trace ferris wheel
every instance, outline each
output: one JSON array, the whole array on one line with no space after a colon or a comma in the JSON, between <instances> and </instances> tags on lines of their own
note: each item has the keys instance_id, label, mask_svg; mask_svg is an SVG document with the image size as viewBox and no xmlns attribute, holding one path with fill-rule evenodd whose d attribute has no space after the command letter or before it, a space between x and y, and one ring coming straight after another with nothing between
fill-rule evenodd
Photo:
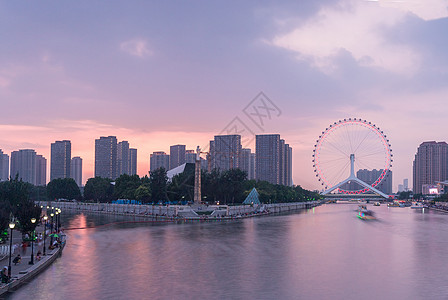
<instances>
[{"instance_id":1,"label":"ferris wheel","mask_svg":"<svg viewBox=\"0 0 448 300\"><path fill-rule=\"evenodd\" d=\"M391 146L386 136L380 128L374 124L365 120L354 118L349 118L335 122L323 131L316 143L313 152L313 165L315 174L325 190L323 194L331 192L337 189L338 193L349 194L359 194L371 191L379 193L376 188L386 177L392 165L393 158ZM369 183L359 180L355 174L356 173L368 171ZM358 184L349 184L354 181Z\"/></svg>"}]
</instances>

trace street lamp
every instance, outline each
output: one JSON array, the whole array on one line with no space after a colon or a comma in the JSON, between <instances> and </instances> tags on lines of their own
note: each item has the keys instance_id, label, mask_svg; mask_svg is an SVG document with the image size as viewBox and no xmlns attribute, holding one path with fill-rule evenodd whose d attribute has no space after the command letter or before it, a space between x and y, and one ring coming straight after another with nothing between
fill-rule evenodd
<instances>
[{"instance_id":1,"label":"street lamp","mask_svg":"<svg viewBox=\"0 0 448 300\"><path fill-rule=\"evenodd\" d=\"M31 241L32 248L31 259L29 263L31 265L35 264L34 263L34 235L35 229L34 227L32 234L32 243ZM32 224L35 224L36 220L36 218L32 218L31 221Z\"/></svg>"},{"instance_id":2,"label":"street lamp","mask_svg":"<svg viewBox=\"0 0 448 300\"><path fill-rule=\"evenodd\" d=\"M12 233L16 223L12 222L10 224L9 222L10 234L10 241L9 258L8 275L8 281L10 280L11 276L11 266L12 248L12 243L13 235Z\"/></svg>"},{"instance_id":3,"label":"street lamp","mask_svg":"<svg viewBox=\"0 0 448 300\"><path fill-rule=\"evenodd\" d=\"M58 231L58 218L59 212L57 211L54 213L56 214L55 221L56 219L55 230L57 234Z\"/></svg>"},{"instance_id":4,"label":"street lamp","mask_svg":"<svg viewBox=\"0 0 448 300\"><path fill-rule=\"evenodd\" d=\"M46 254L46 227L48 216L46 215L43 217L44 221L44 243L43 256L47 255Z\"/></svg>"},{"instance_id":5,"label":"street lamp","mask_svg":"<svg viewBox=\"0 0 448 300\"><path fill-rule=\"evenodd\" d=\"M53 232L53 221L54 213L52 213L50 214L51 218L51 232Z\"/></svg>"}]
</instances>

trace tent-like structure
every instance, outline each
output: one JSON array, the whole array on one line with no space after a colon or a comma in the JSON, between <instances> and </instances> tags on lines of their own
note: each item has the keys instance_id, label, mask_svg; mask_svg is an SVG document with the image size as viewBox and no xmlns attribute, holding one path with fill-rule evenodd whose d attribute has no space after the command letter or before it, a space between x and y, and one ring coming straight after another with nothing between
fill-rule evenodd
<instances>
[{"instance_id":1,"label":"tent-like structure","mask_svg":"<svg viewBox=\"0 0 448 300\"><path fill-rule=\"evenodd\" d=\"M244 201L243 204L247 205L254 204L261 204L260 200L259 199L259 195L256 189L254 187L252 190Z\"/></svg>"}]
</instances>

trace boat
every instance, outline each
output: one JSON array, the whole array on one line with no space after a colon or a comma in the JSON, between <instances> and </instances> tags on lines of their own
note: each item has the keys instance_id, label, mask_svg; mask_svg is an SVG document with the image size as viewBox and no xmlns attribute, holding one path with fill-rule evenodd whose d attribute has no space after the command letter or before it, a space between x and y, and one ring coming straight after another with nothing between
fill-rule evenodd
<instances>
[{"instance_id":1,"label":"boat","mask_svg":"<svg viewBox=\"0 0 448 300\"><path fill-rule=\"evenodd\" d=\"M374 215L374 212L370 210L369 211L365 205L359 205L357 215L358 218L364 220L371 220L376 219Z\"/></svg>"},{"instance_id":2,"label":"boat","mask_svg":"<svg viewBox=\"0 0 448 300\"><path fill-rule=\"evenodd\" d=\"M376 202L375 201L374 206L380 206L380 202Z\"/></svg>"},{"instance_id":3,"label":"boat","mask_svg":"<svg viewBox=\"0 0 448 300\"><path fill-rule=\"evenodd\" d=\"M411 206L409 207L412 209L423 209L424 207L422 203L417 202L413 202Z\"/></svg>"},{"instance_id":4,"label":"boat","mask_svg":"<svg viewBox=\"0 0 448 300\"><path fill-rule=\"evenodd\" d=\"M400 207L399 203L398 202L394 202L392 203L388 203L387 206L390 207Z\"/></svg>"}]
</instances>

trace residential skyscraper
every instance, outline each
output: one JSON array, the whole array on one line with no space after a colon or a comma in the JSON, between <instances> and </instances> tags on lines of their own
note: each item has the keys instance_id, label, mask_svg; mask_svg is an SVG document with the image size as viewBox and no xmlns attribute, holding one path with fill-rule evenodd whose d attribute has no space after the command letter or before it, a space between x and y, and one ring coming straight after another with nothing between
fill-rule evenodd
<instances>
[{"instance_id":1,"label":"residential skyscraper","mask_svg":"<svg viewBox=\"0 0 448 300\"><path fill-rule=\"evenodd\" d=\"M11 164L10 173L13 178L17 175L19 179L34 185L46 185L46 159L41 155L36 154L35 150L29 149L22 149L17 151L13 151L11 154Z\"/></svg>"},{"instance_id":2,"label":"residential skyscraper","mask_svg":"<svg viewBox=\"0 0 448 300\"><path fill-rule=\"evenodd\" d=\"M234 168L239 168L242 148L241 143L241 135L216 135L214 139L212 156L213 168L216 168L222 171L227 170ZM211 145L212 148L212 142Z\"/></svg>"},{"instance_id":3,"label":"residential skyscraper","mask_svg":"<svg viewBox=\"0 0 448 300\"><path fill-rule=\"evenodd\" d=\"M31 149L23 149L18 151L13 151L11 154L11 167L10 171L11 177L15 178L16 176L24 181L36 185L36 152Z\"/></svg>"},{"instance_id":4,"label":"residential skyscraper","mask_svg":"<svg viewBox=\"0 0 448 300\"><path fill-rule=\"evenodd\" d=\"M250 159L252 152L251 154L251 149L247 148L243 148L241 152L240 159L240 163L239 168L243 171L247 173L247 178L249 178L250 166Z\"/></svg>"},{"instance_id":5,"label":"residential skyscraper","mask_svg":"<svg viewBox=\"0 0 448 300\"><path fill-rule=\"evenodd\" d=\"M436 185L438 181L442 182L448 179L448 144L445 142L440 142L431 141L427 142L424 142L418 147L413 164L413 190L414 194L419 194L423 192L422 185Z\"/></svg>"},{"instance_id":6,"label":"residential skyscraper","mask_svg":"<svg viewBox=\"0 0 448 300\"><path fill-rule=\"evenodd\" d=\"M150 171L153 171L162 167L166 169L164 170L168 170L170 165L170 155L168 155L164 152L163 151L159 151L157 152L153 152L150 156Z\"/></svg>"},{"instance_id":7,"label":"residential skyscraper","mask_svg":"<svg viewBox=\"0 0 448 300\"><path fill-rule=\"evenodd\" d=\"M292 148L282 139L280 139L280 134L267 134L263 135L256 135L255 169L255 178L258 180L263 180L275 184L288 185L288 186L292 185Z\"/></svg>"},{"instance_id":8,"label":"residential skyscraper","mask_svg":"<svg viewBox=\"0 0 448 300\"><path fill-rule=\"evenodd\" d=\"M128 141L122 141L117 144L117 177L118 177L123 174L130 174L129 161L130 163L130 154L129 145Z\"/></svg>"},{"instance_id":9,"label":"residential skyscraper","mask_svg":"<svg viewBox=\"0 0 448 300\"><path fill-rule=\"evenodd\" d=\"M64 140L62 141L56 141L51 144L51 150L50 173L50 180L58 178L70 178L71 151L71 142L68 140Z\"/></svg>"},{"instance_id":10,"label":"residential skyscraper","mask_svg":"<svg viewBox=\"0 0 448 300\"><path fill-rule=\"evenodd\" d=\"M195 163L196 159L196 155L195 150L186 150L185 153L184 159L184 163ZM171 163L171 155L170 157L170 165Z\"/></svg>"},{"instance_id":11,"label":"residential skyscraper","mask_svg":"<svg viewBox=\"0 0 448 300\"><path fill-rule=\"evenodd\" d=\"M280 184L280 172L281 168L280 163L280 134L267 134L265 135L256 135L256 179L259 180L267 181L274 184Z\"/></svg>"},{"instance_id":12,"label":"residential skyscraper","mask_svg":"<svg viewBox=\"0 0 448 300\"><path fill-rule=\"evenodd\" d=\"M184 145L172 145L174 146L170 146L170 165L169 169L172 169L185 163L186 161L186 146Z\"/></svg>"},{"instance_id":13,"label":"residential skyscraper","mask_svg":"<svg viewBox=\"0 0 448 300\"><path fill-rule=\"evenodd\" d=\"M73 157L71 160L71 166L70 171L71 169L71 175L70 177L74 179L77 185L80 187L82 186L82 158L78 156L77 157Z\"/></svg>"},{"instance_id":14,"label":"residential skyscraper","mask_svg":"<svg viewBox=\"0 0 448 300\"><path fill-rule=\"evenodd\" d=\"M0 181L7 181L9 178L9 156L0 149Z\"/></svg>"},{"instance_id":15,"label":"residential skyscraper","mask_svg":"<svg viewBox=\"0 0 448 300\"><path fill-rule=\"evenodd\" d=\"M249 164L249 168L248 179L251 180L255 179L256 177L256 157L255 153L251 153L250 155Z\"/></svg>"},{"instance_id":16,"label":"residential skyscraper","mask_svg":"<svg viewBox=\"0 0 448 300\"><path fill-rule=\"evenodd\" d=\"M129 175L136 175L137 173L137 149L133 148L130 148L129 151Z\"/></svg>"},{"instance_id":17,"label":"residential skyscraper","mask_svg":"<svg viewBox=\"0 0 448 300\"><path fill-rule=\"evenodd\" d=\"M47 169L47 159L41 155L36 155L36 181L35 185L40 186L44 186L46 185Z\"/></svg>"},{"instance_id":18,"label":"residential skyscraper","mask_svg":"<svg viewBox=\"0 0 448 300\"><path fill-rule=\"evenodd\" d=\"M113 180L117 177L117 138L114 136L109 136L107 137L101 137L95 140L95 176L99 176L105 178L109 178Z\"/></svg>"}]
</instances>

